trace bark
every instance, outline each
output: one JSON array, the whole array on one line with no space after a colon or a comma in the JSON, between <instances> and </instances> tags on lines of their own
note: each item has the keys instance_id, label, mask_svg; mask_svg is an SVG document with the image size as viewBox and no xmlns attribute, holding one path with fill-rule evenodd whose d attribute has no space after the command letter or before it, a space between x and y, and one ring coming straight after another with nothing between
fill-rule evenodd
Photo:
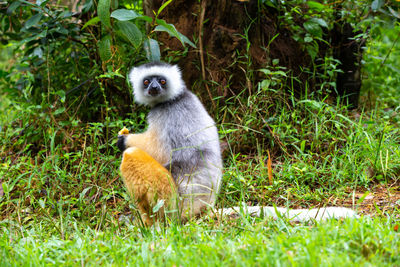
<instances>
[{"instance_id":1,"label":"bark","mask_svg":"<svg viewBox=\"0 0 400 267\"><path fill-rule=\"evenodd\" d=\"M365 40L363 39L356 40L354 37L361 33L354 30L350 23L340 24L336 23L332 33L332 44L334 48L333 51L334 58L339 60L342 63L338 66L343 72L338 74L336 82L336 89L338 96L340 96L345 104L348 104L350 108L357 108L361 85L361 68L362 50L365 45Z\"/></svg>"},{"instance_id":2,"label":"bark","mask_svg":"<svg viewBox=\"0 0 400 267\"><path fill-rule=\"evenodd\" d=\"M271 65L273 59L279 59L279 65L285 67L294 78L291 85L299 95L308 87L306 81L312 87L316 82L312 72L306 73L304 69L312 69L312 62L310 57L301 45L293 40L290 31L280 25L278 18L279 14L276 9L258 6L260 1L254 0L247 1L239 0L174 0L164 9L159 17L174 25L179 31L192 40L197 40L197 49L189 48L186 57L179 57L179 64L183 71L185 81L196 93L209 102L212 97L222 96L221 101L232 95L237 95L243 91L251 93L255 90L255 84L266 77L257 70ZM361 84L360 67L362 42L357 42L352 39L356 34L350 24L337 25L333 31L327 33L326 40L332 40L332 45L327 45L323 42L320 43L319 58L323 58L331 53L333 47L334 58L341 60L340 68L344 71L337 76L337 94L353 107L357 106ZM175 38L171 38L166 34L161 34L159 40L164 46L164 51L182 51L182 44ZM151 16L165 1L161 0L143 0L145 14ZM298 21L299 25L304 22Z\"/></svg>"},{"instance_id":3,"label":"bark","mask_svg":"<svg viewBox=\"0 0 400 267\"><path fill-rule=\"evenodd\" d=\"M245 77L253 77L255 81L260 80L265 77L257 70L270 64L273 59L279 59L279 64L292 71L301 81L306 77L301 72L299 67L310 64L310 59L297 43L290 36L289 31L279 28L276 10L259 9L257 0L245 1L221 0L217 1L205 0L175 0L164 9L160 17L170 23L174 24L179 31L192 40L197 40L197 49L189 49L186 57L180 59L179 64L183 70L184 78L187 84L195 84L193 89L207 100L211 97L221 96L225 97L238 94L245 89L250 92L254 90L254 83ZM179 41L163 33L158 40L164 44L164 48L168 48L174 51L182 50L182 46ZM150 15L162 5L163 1L159 0L151 1L146 0L144 4L145 14ZM206 83L199 82L199 78L203 81L213 81ZM274 41L269 43L275 37Z\"/></svg>"}]
</instances>

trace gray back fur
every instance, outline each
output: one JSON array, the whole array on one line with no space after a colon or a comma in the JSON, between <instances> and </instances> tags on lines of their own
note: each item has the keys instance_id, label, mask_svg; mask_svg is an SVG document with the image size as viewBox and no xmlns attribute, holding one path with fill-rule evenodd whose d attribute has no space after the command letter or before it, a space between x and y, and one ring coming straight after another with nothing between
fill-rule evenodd
<instances>
[{"instance_id":1,"label":"gray back fur","mask_svg":"<svg viewBox=\"0 0 400 267\"><path fill-rule=\"evenodd\" d=\"M185 88L179 96L172 100L157 105L153 107L148 115L148 121L150 126L156 125L161 136L159 136L161 143L165 146L163 150L170 154L170 161L165 167L170 170L178 186L178 191L180 195L184 200L184 210L195 214L199 213L201 208L207 205L213 205L215 201L220 185L222 173L222 163L218 133L214 122L196 96Z\"/></svg>"}]
</instances>

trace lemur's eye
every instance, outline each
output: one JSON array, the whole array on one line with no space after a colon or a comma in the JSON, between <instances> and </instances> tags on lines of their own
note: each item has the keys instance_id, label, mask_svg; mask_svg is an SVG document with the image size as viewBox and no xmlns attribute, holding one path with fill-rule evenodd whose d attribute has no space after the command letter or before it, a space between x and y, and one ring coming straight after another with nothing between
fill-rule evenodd
<instances>
[{"instance_id":1,"label":"lemur's eye","mask_svg":"<svg viewBox=\"0 0 400 267\"><path fill-rule=\"evenodd\" d=\"M160 82L163 86L164 85L166 84L166 80L165 79L161 79Z\"/></svg>"},{"instance_id":2,"label":"lemur's eye","mask_svg":"<svg viewBox=\"0 0 400 267\"><path fill-rule=\"evenodd\" d=\"M146 78L143 82L143 83L145 86L149 85L150 81L147 79Z\"/></svg>"}]
</instances>

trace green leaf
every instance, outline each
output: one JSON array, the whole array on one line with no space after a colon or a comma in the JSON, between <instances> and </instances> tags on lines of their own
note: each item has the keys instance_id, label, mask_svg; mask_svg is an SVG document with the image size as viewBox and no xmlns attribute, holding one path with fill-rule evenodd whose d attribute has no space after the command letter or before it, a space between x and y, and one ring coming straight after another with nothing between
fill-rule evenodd
<instances>
[{"instance_id":1,"label":"green leaf","mask_svg":"<svg viewBox=\"0 0 400 267\"><path fill-rule=\"evenodd\" d=\"M37 5L42 6L48 2L50 0L37 0L36 3Z\"/></svg>"},{"instance_id":2,"label":"green leaf","mask_svg":"<svg viewBox=\"0 0 400 267\"><path fill-rule=\"evenodd\" d=\"M314 60L318 53L318 47L317 47L313 45L307 45L306 48L307 51L310 56L311 56L312 60Z\"/></svg>"},{"instance_id":3,"label":"green leaf","mask_svg":"<svg viewBox=\"0 0 400 267\"><path fill-rule=\"evenodd\" d=\"M321 11L325 9L325 6L323 4L313 1L307 1L307 6L308 4L309 8L317 11Z\"/></svg>"},{"instance_id":4,"label":"green leaf","mask_svg":"<svg viewBox=\"0 0 400 267\"><path fill-rule=\"evenodd\" d=\"M155 213L157 212L161 209L160 208L164 206L164 203L165 201L161 199L159 200L158 200L157 204L154 206L152 210L154 214Z\"/></svg>"},{"instance_id":5,"label":"green leaf","mask_svg":"<svg viewBox=\"0 0 400 267\"><path fill-rule=\"evenodd\" d=\"M56 92L54 93L60 97L60 101L63 103L64 103L66 98L66 94L64 90L59 90Z\"/></svg>"},{"instance_id":6,"label":"green leaf","mask_svg":"<svg viewBox=\"0 0 400 267\"><path fill-rule=\"evenodd\" d=\"M179 32L177 30L174 25L166 23L166 21L161 19L156 19L158 26L155 27L154 31L162 31L166 32L171 36L175 37L176 38L181 42L183 46L185 46L185 42L194 48L196 48L196 46L185 36Z\"/></svg>"},{"instance_id":7,"label":"green leaf","mask_svg":"<svg viewBox=\"0 0 400 267\"><path fill-rule=\"evenodd\" d=\"M271 81L269 80L263 80L261 83L261 88L264 89L264 90L269 88L271 83Z\"/></svg>"},{"instance_id":8,"label":"green leaf","mask_svg":"<svg viewBox=\"0 0 400 267\"><path fill-rule=\"evenodd\" d=\"M163 4L158 10L157 13L157 17L162 11L162 10L172 2L172 0L169 0Z\"/></svg>"},{"instance_id":9,"label":"green leaf","mask_svg":"<svg viewBox=\"0 0 400 267\"><path fill-rule=\"evenodd\" d=\"M54 115L57 115L63 113L65 111L65 107L61 107L57 109L54 113Z\"/></svg>"},{"instance_id":10,"label":"green leaf","mask_svg":"<svg viewBox=\"0 0 400 267\"><path fill-rule=\"evenodd\" d=\"M70 34L69 33L68 30L61 26L60 26L58 27L57 27L56 31L59 33L66 35Z\"/></svg>"},{"instance_id":11,"label":"green leaf","mask_svg":"<svg viewBox=\"0 0 400 267\"><path fill-rule=\"evenodd\" d=\"M394 10L389 6L388 7L388 8L391 14L398 19L400 19L400 16L398 12Z\"/></svg>"},{"instance_id":12,"label":"green leaf","mask_svg":"<svg viewBox=\"0 0 400 267\"><path fill-rule=\"evenodd\" d=\"M323 27L328 28L328 24L327 23L324 19L320 18L311 18L310 21L314 22Z\"/></svg>"},{"instance_id":13,"label":"green leaf","mask_svg":"<svg viewBox=\"0 0 400 267\"><path fill-rule=\"evenodd\" d=\"M113 11L111 15L111 17L112 17L120 21L125 21L134 19L140 16L140 15L136 13L136 12L132 10L122 9L118 9L114 11Z\"/></svg>"},{"instance_id":14,"label":"green leaf","mask_svg":"<svg viewBox=\"0 0 400 267\"><path fill-rule=\"evenodd\" d=\"M305 22L304 21L303 25L306 30L312 35L321 38L322 36L322 30L320 26L317 22L310 20L309 20Z\"/></svg>"},{"instance_id":15,"label":"green leaf","mask_svg":"<svg viewBox=\"0 0 400 267\"><path fill-rule=\"evenodd\" d=\"M99 54L102 61L102 62L106 62L111 59L112 55L111 46L111 36L109 35L105 35L99 42L98 40Z\"/></svg>"},{"instance_id":16,"label":"green leaf","mask_svg":"<svg viewBox=\"0 0 400 267\"><path fill-rule=\"evenodd\" d=\"M12 3L11 3L7 10L7 14L10 15L21 5L21 2L17 1L16 1Z\"/></svg>"},{"instance_id":17,"label":"green leaf","mask_svg":"<svg viewBox=\"0 0 400 267\"><path fill-rule=\"evenodd\" d=\"M307 43L309 43L313 41L313 38L309 36L307 36L304 38L304 42Z\"/></svg>"},{"instance_id":18,"label":"green leaf","mask_svg":"<svg viewBox=\"0 0 400 267\"><path fill-rule=\"evenodd\" d=\"M99 21L100 23L100 18L97 16L93 18L86 22L82 28L80 29L82 30L89 26L97 24Z\"/></svg>"},{"instance_id":19,"label":"green leaf","mask_svg":"<svg viewBox=\"0 0 400 267\"><path fill-rule=\"evenodd\" d=\"M80 195L79 198L79 200L83 200L84 198L84 197L89 190L92 189L92 186L90 186L86 188L78 195Z\"/></svg>"},{"instance_id":20,"label":"green leaf","mask_svg":"<svg viewBox=\"0 0 400 267\"><path fill-rule=\"evenodd\" d=\"M156 40L152 39L148 38L150 39L146 39L144 43L144 49L146 53L146 56L149 61L160 61L161 57L160 52L160 48L158 43Z\"/></svg>"},{"instance_id":21,"label":"green leaf","mask_svg":"<svg viewBox=\"0 0 400 267\"><path fill-rule=\"evenodd\" d=\"M3 192L7 195L10 191L9 189L10 189L8 184L5 182L3 182L2 185Z\"/></svg>"},{"instance_id":22,"label":"green leaf","mask_svg":"<svg viewBox=\"0 0 400 267\"><path fill-rule=\"evenodd\" d=\"M384 0L374 0L371 5L371 9L375 12L376 11L382 7L384 3Z\"/></svg>"},{"instance_id":23,"label":"green leaf","mask_svg":"<svg viewBox=\"0 0 400 267\"><path fill-rule=\"evenodd\" d=\"M136 48L140 46L142 41L142 34L141 32L135 24L129 21L117 21L116 24L122 36L128 41Z\"/></svg>"},{"instance_id":24,"label":"green leaf","mask_svg":"<svg viewBox=\"0 0 400 267\"><path fill-rule=\"evenodd\" d=\"M153 22L153 18L148 16L142 15L144 16L140 16L136 18L139 20L143 20L149 23L152 23Z\"/></svg>"},{"instance_id":25,"label":"green leaf","mask_svg":"<svg viewBox=\"0 0 400 267\"><path fill-rule=\"evenodd\" d=\"M24 27L27 29L31 28L31 27L36 25L39 22L43 15L40 13L37 14L31 17L25 22Z\"/></svg>"},{"instance_id":26,"label":"green leaf","mask_svg":"<svg viewBox=\"0 0 400 267\"><path fill-rule=\"evenodd\" d=\"M97 10L98 15L102 24L103 24L108 27L111 28L110 15L110 10L111 0L99 0Z\"/></svg>"}]
</instances>

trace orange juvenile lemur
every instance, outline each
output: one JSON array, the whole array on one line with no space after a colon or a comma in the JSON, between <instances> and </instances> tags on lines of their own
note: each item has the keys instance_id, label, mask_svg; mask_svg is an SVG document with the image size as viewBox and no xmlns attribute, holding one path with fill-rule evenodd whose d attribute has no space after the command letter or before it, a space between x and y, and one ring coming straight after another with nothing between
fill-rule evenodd
<instances>
[{"instance_id":1,"label":"orange juvenile lemur","mask_svg":"<svg viewBox=\"0 0 400 267\"><path fill-rule=\"evenodd\" d=\"M180 216L186 218L199 214L206 208L214 205L220 185L222 173L222 161L218 133L214 121L209 115L197 97L186 88L178 66L160 62L153 62L133 68L129 75L129 79L132 86L136 102L151 107L147 117L148 129L142 134L128 134L123 129L120 133L117 145L123 152L123 158L120 168L126 187L137 204L146 224L151 225L152 209L158 200L165 200L168 205L175 201L173 196L176 192L179 198L178 205Z\"/></svg>"}]
</instances>

